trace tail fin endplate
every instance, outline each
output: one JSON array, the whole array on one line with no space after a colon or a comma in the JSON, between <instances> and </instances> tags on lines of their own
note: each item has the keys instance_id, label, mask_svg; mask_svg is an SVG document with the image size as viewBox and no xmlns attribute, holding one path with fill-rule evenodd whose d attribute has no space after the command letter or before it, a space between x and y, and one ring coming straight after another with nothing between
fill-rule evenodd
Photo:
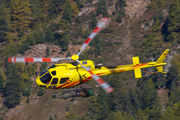
<instances>
[{"instance_id":1,"label":"tail fin endplate","mask_svg":"<svg viewBox=\"0 0 180 120\"><path fill-rule=\"evenodd\" d=\"M162 63L167 55L170 49L166 49L156 62L157 63Z\"/></svg>"},{"instance_id":2,"label":"tail fin endplate","mask_svg":"<svg viewBox=\"0 0 180 120\"><path fill-rule=\"evenodd\" d=\"M156 62L157 63L162 63L170 50L171 49L166 49ZM168 73L163 71L163 67L161 66L157 66L156 68L158 71L159 72L164 73Z\"/></svg>"}]
</instances>

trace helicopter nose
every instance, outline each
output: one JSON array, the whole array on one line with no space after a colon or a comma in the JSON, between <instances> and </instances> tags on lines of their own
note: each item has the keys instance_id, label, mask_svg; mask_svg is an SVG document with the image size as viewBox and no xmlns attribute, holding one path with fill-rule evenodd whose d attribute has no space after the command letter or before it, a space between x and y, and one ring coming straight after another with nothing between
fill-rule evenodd
<instances>
[{"instance_id":1,"label":"helicopter nose","mask_svg":"<svg viewBox=\"0 0 180 120\"><path fill-rule=\"evenodd\" d=\"M39 78L38 76L36 79L36 84L41 87L44 88L46 88L46 85L42 85L42 83Z\"/></svg>"},{"instance_id":2,"label":"helicopter nose","mask_svg":"<svg viewBox=\"0 0 180 120\"><path fill-rule=\"evenodd\" d=\"M41 84L41 82L38 76L36 79L36 83L39 87Z\"/></svg>"}]
</instances>

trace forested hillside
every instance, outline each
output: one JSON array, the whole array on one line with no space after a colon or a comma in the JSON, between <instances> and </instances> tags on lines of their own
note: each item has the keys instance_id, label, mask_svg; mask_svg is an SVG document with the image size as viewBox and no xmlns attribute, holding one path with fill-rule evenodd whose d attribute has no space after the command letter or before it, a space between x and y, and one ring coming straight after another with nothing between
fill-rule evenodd
<instances>
[{"instance_id":1,"label":"forested hillside","mask_svg":"<svg viewBox=\"0 0 180 120\"><path fill-rule=\"evenodd\" d=\"M62 120L132 120L180 120L180 51L179 47L180 43L180 0L136 0L140 3L130 6L135 1L129 0L1 0L0 3L0 101L0 112L1 120L11 119L18 120L22 119L32 120L37 119ZM147 73L142 70L143 77L135 80L133 72L129 72L101 77L106 81L116 90L108 95L100 88L95 88L95 96L87 98L76 98L65 100L52 98L50 94L59 92L61 91L44 90L35 84L35 80L37 73L41 72L51 64L44 63L28 63L24 64L20 63L14 64L8 62L8 57L17 56L56 57L58 56L52 56L53 50L52 46L55 45L61 50L55 55L66 56L71 56L73 47L82 45L97 23L103 16L110 18L110 22L106 27L90 44L88 49L80 56L80 60L89 59L106 64L116 65L119 64L132 64L131 56L139 56L144 63L143 58L156 58L160 56L166 48L170 48L171 59L167 74L160 73L152 74ZM37 49L32 50L32 46L36 46L40 44L45 47L45 54L36 53ZM96 83L91 81L87 85L95 87ZM134 13L132 9L137 6L139 7ZM140 7L145 8L143 15ZM27 52L29 50L34 51L33 53ZM151 72L156 70L152 68Z\"/></svg>"}]
</instances>

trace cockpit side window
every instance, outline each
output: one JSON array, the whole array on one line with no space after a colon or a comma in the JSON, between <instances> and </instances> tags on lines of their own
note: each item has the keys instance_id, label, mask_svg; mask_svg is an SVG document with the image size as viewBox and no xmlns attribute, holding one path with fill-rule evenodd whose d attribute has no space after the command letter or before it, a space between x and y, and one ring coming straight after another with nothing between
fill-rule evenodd
<instances>
[{"instance_id":1,"label":"cockpit side window","mask_svg":"<svg viewBox=\"0 0 180 120\"><path fill-rule=\"evenodd\" d=\"M69 81L69 77L64 77L66 78L61 78L60 83L61 84L70 82Z\"/></svg>"},{"instance_id":2,"label":"cockpit side window","mask_svg":"<svg viewBox=\"0 0 180 120\"><path fill-rule=\"evenodd\" d=\"M56 71L52 71L52 73L51 71L52 75L56 75Z\"/></svg>"},{"instance_id":3,"label":"cockpit side window","mask_svg":"<svg viewBox=\"0 0 180 120\"><path fill-rule=\"evenodd\" d=\"M58 78L54 78L51 83L52 84L57 84L58 82Z\"/></svg>"}]
</instances>

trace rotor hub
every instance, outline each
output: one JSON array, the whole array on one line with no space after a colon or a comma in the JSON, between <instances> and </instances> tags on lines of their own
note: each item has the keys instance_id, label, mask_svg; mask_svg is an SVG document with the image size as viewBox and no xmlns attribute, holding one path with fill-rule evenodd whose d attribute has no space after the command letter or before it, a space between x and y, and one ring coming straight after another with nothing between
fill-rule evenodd
<instances>
[{"instance_id":1,"label":"rotor hub","mask_svg":"<svg viewBox=\"0 0 180 120\"><path fill-rule=\"evenodd\" d=\"M79 56L78 55L74 55L70 58L73 60L74 60L74 61L79 59Z\"/></svg>"}]
</instances>

